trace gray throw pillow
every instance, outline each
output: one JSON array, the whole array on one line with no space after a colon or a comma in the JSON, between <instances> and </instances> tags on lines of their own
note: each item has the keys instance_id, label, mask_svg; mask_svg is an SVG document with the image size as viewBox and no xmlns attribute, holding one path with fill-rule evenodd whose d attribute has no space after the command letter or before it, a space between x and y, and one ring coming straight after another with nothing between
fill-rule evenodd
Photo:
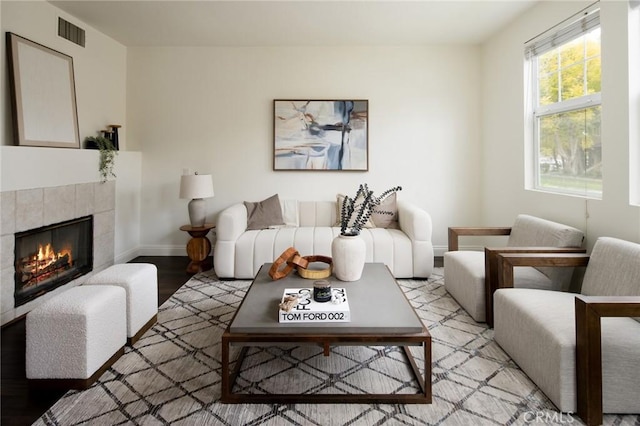
<instances>
[{"instance_id":1,"label":"gray throw pillow","mask_svg":"<svg viewBox=\"0 0 640 426\"><path fill-rule=\"evenodd\" d=\"M253 230L266 229L271 226L280 225L284 225L278 193L268 198L259 202L244 202L245 207L247 208L248 218L247 230Z\"/></svg>"}]
</instances>

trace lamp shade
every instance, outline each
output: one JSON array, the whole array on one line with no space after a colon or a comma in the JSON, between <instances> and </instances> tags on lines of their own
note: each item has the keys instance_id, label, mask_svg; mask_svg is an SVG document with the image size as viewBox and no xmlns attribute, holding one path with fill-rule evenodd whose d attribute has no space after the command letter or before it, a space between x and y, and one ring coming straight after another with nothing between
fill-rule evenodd
<instances>
[{"instance_id":1,"label":"lamp shade","mask_svg":"<svg viewBox=\"0 0 640 426\"><path fill-rule=\"evenodd\" d=\"M192 175L181 175L180 192L179 198L190 199L196 199L213 197L214 193L211 175L203 175L196 174Z\"/></svg>"}]
</instances>

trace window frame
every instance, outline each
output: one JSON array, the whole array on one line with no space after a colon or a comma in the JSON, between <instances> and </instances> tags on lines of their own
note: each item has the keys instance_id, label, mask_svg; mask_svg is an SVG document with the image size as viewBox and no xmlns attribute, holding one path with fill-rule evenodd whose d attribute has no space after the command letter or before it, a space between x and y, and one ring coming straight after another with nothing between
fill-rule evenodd
<instances>
[{"instance_id":1,"label":"window frame","mask_svg":"<svg viewBox=\"0 0 640 426\"><path fill-rule=\"evenodd\" d=\"M540 136L540 124L543 117L583 110L594 107L602 107L602 89L598 92L585 95L544 105L539 105L539 58L548 52L558 47L569 43L601 27L600 22L600 7L598 1L573 16L525 43L525 60L528 71L525 75L525 84L530 95L526 100L527 122L525 140L530 139L531 143L527 145L532 155L528 156L530 165L525 165L525 172L530 176L525 176L525 182L529 182L527 189L554 194L576 196L588 199L602 199L603 189L599 192L566 188L549 187L541 185L541 178L540 161L541 157ZM580 62L584 63L590 59L586 57Z\"/></svg>"}]
</instances>

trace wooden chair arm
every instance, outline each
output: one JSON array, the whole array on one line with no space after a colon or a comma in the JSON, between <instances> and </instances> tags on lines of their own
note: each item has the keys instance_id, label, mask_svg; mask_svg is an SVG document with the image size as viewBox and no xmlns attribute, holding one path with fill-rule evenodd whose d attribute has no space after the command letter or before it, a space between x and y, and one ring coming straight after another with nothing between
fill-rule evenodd
<instances>
[{"instance_id":1,"label":"wooden chair arm","mask_svg":"<svg viewBox=\"0 0 640 426\"><path fill-rule=\"evenodd\" d=\"M485 254L488 252L495 255L500 254L561 254L565 253L574 254L581 254L586 253L586 249L577 247L563 247L541 246L524 246L520 247L514 246L509 246L505 247L485 247Z\"/></svg>"},{"instance_id":2,"label":"wooden chair arm","mask_svg":"<svg viewBox=\"0 0 640 426\"><path fill-rule=\"evenodd\" d=\"M600 317L640 317L640 296L594 296L576 295L577 300L576 304L592 310L596 314Z\"/></svg>"},{"instance_id":3,"label":"wooden chair arm","mask_svg":"<svg viewBox=\"0 0 640 426\"><path fill-rule=\"evenodd\" d=\"M509 287L513 287L513 269L510 270L510 283L507 285L502 285L499 280L501 275L500 271L503 267L498 265L498 256L502 254L506 255L511 254L516 254L525 256L529 255L544 254L554 254L552 255L571 253L571 254L580 253L586 253L586 249L580 248L552 247L501 247L497 248L485 247L485 306L486 310L485 315L488 326L493 328L493 294L499 288L504 286ZM515 265L518 266L538 266L536 265Z\"/></svg>"},{"instance_id":4,"label":"wooden chair arm","mask_svg":"<svg viewBox=\"0 0 640 426\"><path fill-rule=\"evenodd\" d=\"M497 254L498 288L504 288L513 287L513 268L519 266L544 267L574 267L587 266L589 259L589 255L582 253L516 253L512 254Z\"/></svg>"},{"instance_id":5,"label":"wooden chair arm","mask_svg":"<svg viewBox=\"0 0 640 426\"><path fill-rule=\"evenodd\" d=\"M602 391L601 321L602 317L629 317L640 316L640 297L636 296L621 297L613 296L606 297L602 296L588 296L578 295L575 299L576 352L577 408L578 414L587 425L601 425L603 420Z\"/></svg>"},{"instance_id":6,"label":"wooden chair arm","mask_svg":"<svg viewBox=\"0 0 640 426\"><path fill-rule=\"evenodd\" d=\"M460 236L485 236L506 235L510 235L512 227L448 227L448 251L456 251L459 249L459 245L458 241Z\"/></svg>"}]
</instances>

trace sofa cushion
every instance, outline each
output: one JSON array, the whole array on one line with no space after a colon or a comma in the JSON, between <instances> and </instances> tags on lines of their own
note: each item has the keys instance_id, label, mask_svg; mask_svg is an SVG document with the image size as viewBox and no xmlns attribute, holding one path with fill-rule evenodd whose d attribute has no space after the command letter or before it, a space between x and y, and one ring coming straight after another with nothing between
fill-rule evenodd
<instances>
[{"instance_id":1,"label":"sofa cushion","mask_svg":"<svg viewBox=\"0 0 640 426\"><path fill-rule=\"evenodd\" d=\"M336 220L336 201L299 201L298 205L299 213L299 227L331 227L335 226Z\"/></svg>"},{"instance_id":2,"label":"sofa cushion","mask_svg":"<svg viewBox=\"0 0 640 426\"><path fill-rule=\"evenodd\" d=\"M259 202L249 202L245 201L244 204L247 210L248 217L247 222L247 229L251 230L264 229L268 228L272 226L284 225L282 214L282 210L279 199L278 194L274 194L273 196Z\"/></svg>"},{"instance_id":3,"label":"sofa cushion","mask_svg":"<svg viewBox=\"0 0 640 426\"><path fill-rule=\"evenodd\" d=\"M280 200L282 210L282 214L284 225L290 227L296 227L300 225L298 207L298 200Z\"/></svg>"},{"instance_id":4,"label":"sofa cushion","mask_svg":"<svg viewBox=\"0 0 640 426\"><path fill-rule=\"evenodd\" d=\"M263 264L273 262L287 247L295 247L301 255L318 255L331 256L331 242L340 234L340 229L336 227L300 227L296 228L284 228L246 231L237 240L235 244L235 278L253 278ZM362 230L361 235L367 248L366 262L385 263L396 278L413 278L413 253L411 241L403 231L392 229L379 229L375 228Z\"/></svg>"},{"instance_id":5,"label":"sofa cushion","mask_svg":"<svg viewBox=\"0 0 640 426\"><path fill-rule=\"evenodd\" d=\"M341 217L342 207L346 197L346 195L342 194L337 194L336 199L336 220L335 227L341 227ZM355 204L355 209L347 225L347 230L351 228L355 222L356 217L360 207L364 201L360 195ZM375 226L369 217L363 227L364 228L374 228Z\"/></svg>"},{"instance_id":6,"label":"sofa cushion","mask_svg":"<svg viewBox=\"0 0 640 426\"><path fill-rule=\"evenodd\" d=\"M398 212L396 198L398 193L393 192L382 201L380 205L376 207L376 210L372 212L371 220L376 228L388 228L397 229L399 228L398 221ZM386 214L381 212L387 212L392 214Z\"/></svg>"}]
</instances>

